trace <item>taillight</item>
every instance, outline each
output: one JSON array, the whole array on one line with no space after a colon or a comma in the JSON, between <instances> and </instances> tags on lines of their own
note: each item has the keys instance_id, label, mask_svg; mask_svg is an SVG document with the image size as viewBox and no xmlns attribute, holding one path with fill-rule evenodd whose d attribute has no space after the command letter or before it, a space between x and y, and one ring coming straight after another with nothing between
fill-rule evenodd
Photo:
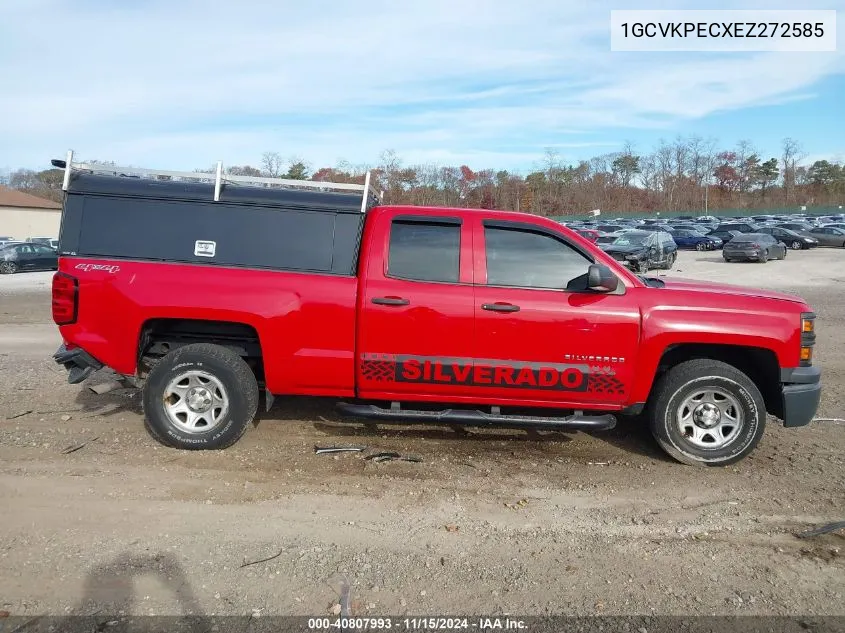
<instances>
[{"instance_id":1,"label":"taillight","mask_svg":"<svg viewBox=\"0 0 845 633\"><path fill-rule=\"evenodd\" d=\"M52 315L54 322L58 325L66 325L74 323L77 317L78 303L78 280L66 273L58 272L54 274L52 282Z\"/></svg>"}]
</instances>

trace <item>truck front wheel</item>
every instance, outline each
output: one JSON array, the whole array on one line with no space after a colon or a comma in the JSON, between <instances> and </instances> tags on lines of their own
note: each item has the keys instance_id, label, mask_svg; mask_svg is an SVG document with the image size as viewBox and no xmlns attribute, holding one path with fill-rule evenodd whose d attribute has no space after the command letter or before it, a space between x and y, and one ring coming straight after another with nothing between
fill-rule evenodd
<instances>
[{"instance_id":1,"label":"truck front wheel","mask_svg":"<svg viewBox=\"0 0 845 633\"><path fill-rule=\"evenodd\" d=\"M226 348L211 344L200 343L182 346L169 353L156 364L150 372L143 390L143 405L147 430L156 440L171 447L191 450L222 449L232 445L241 437L256 414L259 394L256 378L249 366L241 357Z\"/></svg>"},{"instance_id":2,"label":"truck front wheel","mask_svg":"<svg viewBox=\"0 0 845 633\"><path fill-rule=\"evenodd\" d=\"M705 359L696 359L681 363L670 369L658 380L650 402L649 418L652 432L660 446L677 461L690 465L721 466L732 464L742 459L756 447L764 431L766 418L765 404L760 391L749 377L731 365L720 361Z\"/></svg>"}]
</instances>

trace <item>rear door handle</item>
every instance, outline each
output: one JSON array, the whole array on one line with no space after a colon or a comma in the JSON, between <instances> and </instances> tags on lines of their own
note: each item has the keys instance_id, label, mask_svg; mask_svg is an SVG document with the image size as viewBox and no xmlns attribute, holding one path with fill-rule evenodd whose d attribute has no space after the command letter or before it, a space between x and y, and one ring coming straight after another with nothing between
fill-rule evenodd
<instances>
[{"instance_id":1,"label":"rear door handle","mask_svg":"<svg viewBox=\"0 0 845 633\"><path fill-rule=\"evenodd\" d=\"M520 306L512 304L506 303L486 303L482 305L482 309L489 311L500 312L517 312L520 310Z\"/></svg>"},{"instance_id":2,"label":"rear door handle","mask_svg":"<svg viewBox=\"0 0 845 633\"><path fill-rule=\"evenodd\" d=\"M373 304L392 306L400 306L409 305L410 303L409 299L393 296L387 297L375 297L371 300Z\"/></svg>"}]
</instances>

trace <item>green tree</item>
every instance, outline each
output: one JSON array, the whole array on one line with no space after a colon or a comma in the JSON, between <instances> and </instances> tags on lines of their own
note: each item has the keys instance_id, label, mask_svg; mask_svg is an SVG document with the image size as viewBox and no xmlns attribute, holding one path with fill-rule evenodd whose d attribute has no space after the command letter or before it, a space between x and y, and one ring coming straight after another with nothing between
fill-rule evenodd
<instances>
[{"instance_id":1,"label":"green tree","mask_svg":"<svg viewBox=\"0 0 845 633\"><path fill-rule=\"evenodd\" d=\"M779 175L779 167L777 158L771 158L760 165L756 172L756 180L760 187L761 197L765 197L767 188L775 182Z\"/></svg>"},{"instance_id":2,"label":"green tree","mask_svg":"<svg viewBox=\"0 0 845 633\"><path fill-rule=\"evenodd\" d=\"M611 166L612 172L620 181L623 187L629 187L635 174L640 173L640 157L630 154L623 154L613 160Z\"/></svg>"},{"instance_id":3,"label":"green tree","mask_svg":"<svg viewBox=\"0 0 845 633\"><path fill-rule=\"evenodd\" d=\"M309 170L306 164L301 161L297 161L290 164L287 173L282 177L297 180L307 180L309 176Z\"/></svg>"}]
</instances>

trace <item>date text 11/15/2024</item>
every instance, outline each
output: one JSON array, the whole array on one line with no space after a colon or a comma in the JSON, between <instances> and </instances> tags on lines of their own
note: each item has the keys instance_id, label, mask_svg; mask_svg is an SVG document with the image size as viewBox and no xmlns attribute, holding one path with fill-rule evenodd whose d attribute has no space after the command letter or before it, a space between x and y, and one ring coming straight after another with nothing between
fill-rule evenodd
<instances>
[{"instance_id":1,"label":"date text 11/15/2024","mask_svg":"<svg viewBox=\"0 0 845 633\"><path fill-rule=\"evenodd\" d=\"M411 617L399 618L379 617L375 618L361 617L352 617L348 618L308 618L308 625L309 630L390 630L394 629L403 630L470 630L481 631L516 630L527 631L528 627L524 620L508 618L491 617L461 618L433 617Z\"/></svg>"}]
</instances>

